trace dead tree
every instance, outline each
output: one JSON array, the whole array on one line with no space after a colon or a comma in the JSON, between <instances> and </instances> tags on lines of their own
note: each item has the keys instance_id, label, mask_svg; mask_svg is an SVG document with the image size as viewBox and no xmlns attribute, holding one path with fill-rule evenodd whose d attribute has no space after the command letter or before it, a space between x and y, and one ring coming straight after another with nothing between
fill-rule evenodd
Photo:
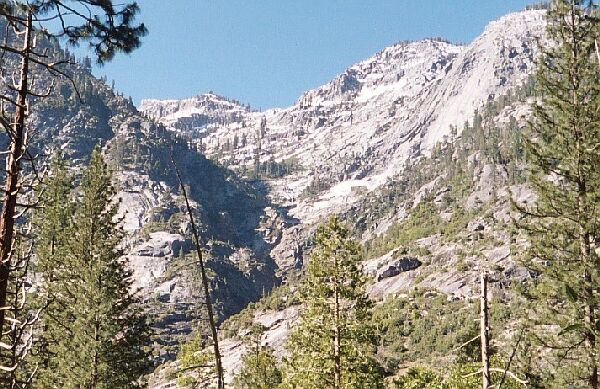
<instances>
[{"instance_id":1,"label":"dead tree","mask_svg":"<svg viewBox=\"0 0 600 389\"><path fill-rule=\"evenodd\" d=\"M32 253L32 240L30 236L31 226L27 225L18 228L12 256L12 266L10 274L11 278L7 292L9 305L5 313L8 328L4 335L5 341L0 343L0 371L3 375L2 380L12 389L29 388L36 375L38 367L37 365L31 365L26 369L21 368L21 363L33 350L36 327L40 320L41 314L48 304L36 307L31 307L28 301L31 284L30 272Z\"/></svg>"},{"instance_id":2,"label":"dead tree","mask_svg":"<svg viewBox=\"0 0 600 389\"><path fill-rule=\"evenodd\" d=\"M595 46L595 50L598 62L599 69L600 71L600 48L598 43L598 39L595 39L594 42Z\"/></svg>"},{"instance_id":3,"label":"dead tree","mask_svg":"<svg viewBox=\"0 0 600 389\"><path fill-rule=\"evenodd\" d=\"M224 389L224 371L222 366L221 355L219 349L218 334L211 300L209 282L207 275L198 233L185 186L183 183L180 172L172 155L170 161L172 161L185 203L191 226L194 242L196 248L200 270L201 280L204 294L207 317L213 343L213 353L217 374L217 389Z\"/></svg>"},{"instance_id":4,"label":"dead tree","mask_svg":"<svg viewBox=\"0 0 600 389\"><path fill-rule=\"evenodd\" d=\"M480 285L481 289L480 300L480 332L481 350L482 372L482 389L488 389L491 387L490 368L489 337L488 308L488 298L487 296L488 280L486 272L482 270L480 276Z\"/></svg>"},{"instance_id":5,"label":"dead tree","mask_svg":"<svg viewBox=\"0 0 600 389\"><path fill-rule=\"evenodd\" d=\"M519 378L517 375L509 370L519 344L523 335L523 330L518 337L512 353L507 362L505 368L495 368L490 366L490 350L489 346L490 342L489 333L489 311L488 288L488 276L483 267L480 273L480 334L453 350L455 351L480 338L481 356L481 369L463 376L464 379L476 375L482 375L482 389L488 389L495 388L500 389L505 382L507 377L524 386L530 383L527 380ZM501 373L501 378L499 383L492 386L491 372Z\"/></svg>"},{"instance_id":6,"label":"dead tree","mask_svg":"<svg viewBox=\"0 0 600 389\"><path fill-rule=\"evenodd\" d=\"M15 213L19 188L21 161L26 145L25 123L28 105L29 85L29 59L32 48L32 13L28 11L24 30L16 31L18 35L23 35L23 45L19 53L21 59L19 84L16 90L17 94L17 99L15 103L15 109L14 122L7 128L10 146L6 161L6 171L2 209L0 216L0 341L1 339L7 306L7 290L11 267L11 255L13 248L15 221Z\"/></svg>"}]
</instances>

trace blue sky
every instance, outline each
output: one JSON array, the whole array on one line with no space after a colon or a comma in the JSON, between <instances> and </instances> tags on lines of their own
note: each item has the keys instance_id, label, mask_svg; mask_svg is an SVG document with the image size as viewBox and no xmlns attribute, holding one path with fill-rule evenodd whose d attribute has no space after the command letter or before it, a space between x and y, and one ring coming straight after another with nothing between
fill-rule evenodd
<instances>
[{"instance_id":1,"label":"blue sky","mask_svg":"<svg viewBox=\"0 0 600 389\"><path fill-rule=\"evenodd\" d=\"M487 23L507 13L523 9L532 0L248 0L137 0L141 8L139 20L144 22L149 30L141 48L130 55L119 55L112 62L94 70L97 76L107 75L125 95L131 95L137 105L142 98L183 98L210 91L251 104L255 108L285 107L293 103L303 91L324 84L350 65L368 57L387 46L402 40L414 40L430 37L443 37L454 42L468 43L481 33Z\"/></svg>"}]
</instances>

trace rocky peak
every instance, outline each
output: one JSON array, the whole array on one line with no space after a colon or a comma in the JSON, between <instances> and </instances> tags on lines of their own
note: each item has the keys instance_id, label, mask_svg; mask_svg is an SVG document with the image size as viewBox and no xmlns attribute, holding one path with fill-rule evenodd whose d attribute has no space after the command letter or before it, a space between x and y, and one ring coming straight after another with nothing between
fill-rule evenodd
<instances>
[{"instance_id":1,"label":"rocky peak","mask_svg":"<svg viewBox=\"0 0 600 389\"><path fill-rule=\"evenodd\" d=\"M434 144L450 134L450 125L455 126L460 131L464 122L472 117L475 109L482 107L485 102L498 97L526 81L534 71L534 63L537 52L537 40L544 39L545 33L544 10L529 10L509 14L488 24L483 33L465 48L453 63L448 73L434 90L430 91L419 120L429 122L427 132L423 133L421 147L425 151L429 151Z\"/></svg>"},{"instance_id":2,"label":"rocky peak","mask_svg":"<svg viewBox=\"0 0 600 389\"><path fill-rule=\"evenodd\" d=\"M142 100L139 110L167 127L192 134L196 136L202 134L201 129L211 124L224 125L234 123L241 123L246 115L252 111L249 105L244 105L238 101L220 96L211 92L181 100L166 100L150 99Z\"/></svg>"},{"instance_id":3,"label":"rocky peak","mask_svg":"<svg viewBox=\"0 0 600 389\"><path fill-rule=\"evenodd\" d=\"M318 88L305 92L292 107L258 112L214 95L204 95L186 100L144 101L140 109L150 116L157 118L170 129L189 137L207 155L217 159L224 165L243 174L260 162L261 166L289 167L284 174L269 177L270 198L288 208L290 215L304 223L310 223L331 212L343 210L402 170L406 164L428 155L436 144L460 133L465 122L472 119L474 111L483 107L486 102L507 93L526 82L533 72L538 40L544 37L544 11L531 10L510 14L490 23L479 37L465 47L437 39L398 43L349 68L330 82Z\"/></svg>"},{"instance_id":4,"label":"rocky peak","mask_svg":"<svg viewBox=\"0 0 600 389\"><path fill-rule=\"evenodd\" d=\"M326 201L320 204L325 213L331 211L337 197L344 202L350 201L352 188L362 187L371 190L402 169L406 162L429 152L436 143L451 135L451 125L460 131L464 122L470 119L475 111L488 101L524 83L533 72L537 39L544 36L544 11L531 10L509 14L488 25L482 35L466 46L456 45L437 39L398 43L349 68L327 84L304 93L293 106L285 109L275 109L260 113L227 101L203 106L197 102L216 99L214 95L177 101L145 101L139 109L158 119L169 128L186 133L196 142L201 142L204 153L218 157L229 168L253 167L258 153L261 164L273 160L279 163L293 160L298 166L296 172L275 182L274 187L285 188L286 193L278 193L289 199L298 199L312 184Z\"/></svg>"},{"instance_id":5,"label":"rocky peak","mask_svg":"<svg viewBox=\"0 0 600 389\"><path fill-rule=\"evenodd\" d=\"M295 106L301 108L354 101L364 101L393 89L403 89L407 86L417 85L422 87L416 80L421 80L426 84L439 76L447 64L461 51L461 47L439 40L427 39L422 41L412 42L402 42L386 48L372 57L350 67L329 83L316 89L304 92Z\"/></svg>"}]
</instances>

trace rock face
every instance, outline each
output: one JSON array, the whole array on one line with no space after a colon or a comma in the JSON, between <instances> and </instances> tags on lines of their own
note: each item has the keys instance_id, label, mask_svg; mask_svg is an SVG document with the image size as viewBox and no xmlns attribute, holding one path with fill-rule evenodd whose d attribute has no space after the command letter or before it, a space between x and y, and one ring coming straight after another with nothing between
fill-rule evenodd
<instances>
[{"instance_id":1,"label":"rock face","mask_svg":"<svg viewBox=\"0 0 600 389\"><path fill-rule=\"evenodd\" d=\"M132 248L127 256L130 264L135 274L134 283L134 288L138 288L145 289L147 294L159 293L162 300L171 301L170 296L175 286L175 281L170 281L158 287L154 283L163 277L169 264L173 258L181 253L184 247L189 250L189 243L181 234L173 234L161 231L150 234L149 239Z\"/></svg>"},{"instance_id":2,"label":"rock face","mask_svg":"<svg viewBox=\"0 0 600 389\"><path fill-rule=\"evenodd\" d=\"M413 257L404 257L385 265L383 268L379 269L376 275L376 280L380 281L384 279L396 276L403 272L413 270L421 266L421 262L417 259Z\"/></svg>"},{"instance_id":3,"label":"rock face","mask_svg":"<svg viewBox=\"0 0 600 389\"><path fill-rule=\"evenodd\" d=\"M257 154L263 163L273 160L281 163L292 160L300 166L295 172L272 183L273 194L280 202L292 205L290 213L303 221L311 221L359 197L353 188L362 187L369 192L403 168L405 163L423 154L427 155L435 144L452 135L451 125L460 133L464 122L471 119L474 111L488 101L525 82L533 71L536 52L536 39L544 34L543 11L525 11L508 15L488 25L483 34L466 47L437 40L400 43L385 49L371 58L352 66L328 84L305 93L289 108L255 112L246 107L213 95L203 95L185 100L144 100L139 109L174 131L185 133L209 155L215 156L232 168L252 165ZM300 198L306 188L318 181L321 185L317 196L305 201ZM179 123L193 121L199 116L212 118L187 127Z\"/></svg>"}]
</instances>

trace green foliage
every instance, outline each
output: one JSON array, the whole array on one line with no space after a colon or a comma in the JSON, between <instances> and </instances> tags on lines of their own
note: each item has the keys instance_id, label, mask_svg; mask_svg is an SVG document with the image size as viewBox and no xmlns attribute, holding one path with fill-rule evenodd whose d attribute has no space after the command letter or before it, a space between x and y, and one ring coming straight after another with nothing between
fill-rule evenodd
<instances>
[{"instance_id":1,"label":"green foliage","mask_svg":"<svg viewBox=\"0 0 600 389\"><path fill-rule=\"evenodd\" d=\"M394 224L387 230L385 235L374 239L368 242L364 248L364 253L367 258L371 258L383 255L396 248L401 247L406 247L413 244L417 240L435 234L438 230L438 228L443 222L436 209L432 209L431 203L427 201L423 201L412 210L408 219L402 222Z\"/></svg>"},{"instance_id":2,"label":"green foliage","mask_svg":"<svg viewBox=\"0 0 600 389\"><path fill-rule=\"evenodd\" d=\"M358 244L350 239L348 230L341 225L338 219L332 217L326 224L319 227L315 236L315 244L301 290L303 300L306 304L298 323L291 333L286 346L289 354L283 365L283 388L381 388L383 384L381 370L375 359L375 355L378 338L371 316L371 304L365 293L365 279L360 266L360 250ZM338 387L335 382L336 366L339 366L341 381ZM339 354L336 356L336 338L339 339Z\"/></svg>"},{"instance_id":3,"label":"green foliage","mask_svg":"<svg viewBox=\"0 0 600 389\"><path fill-rule=\"evenodd\" d=\"M387 371L394 373L400 365L418 361L435 364L441 361L448 363L454 360L464 362L476 361L480 357L479 344L475 341L458 350L459 346L476 336L478 332L477 321L477 305L460 300L454 301L448 301L445 295L436 292L416 290L406 297L390 298L375 308L373 318L376 323L381 334L381 339L378 356Z\"/></svg>"},{"instance_id":4,"label":"green foliage","mask_svg":"<svg viewBox=\"0 0 600 389\"><path fill-rule=\"evenodd\" d=\"M183 344L177 356L179 367L176 373L177 383L180 387L187 388L193 388L200 387L207 388L216 387L215 383L217 374L214 362L214 357L206 336L200 331L196 331L194 337L189 341Z\"/></svg>"},{"instance_id":5,"label":"green foliage","mask_svg":"<svg viewBox=\"0 0 600 389\"><path fill-rule=\"evenodd\" d=\"M469 222L475 215L476 211L467 211L460 207L452 207L452 213L449 219L442 219L440 215L440 210L434 205L431 196L424 196L420 203L409 211L408 217L404 220L394 224L381 236L373 238L365 244L363 249L364 255L368 258L372 258L380 256L400 247L404 248L405 253L421 254L419 245L414 244L416 240L437 234L441 235L443 239L452 240L456 240L462 237L466 237L466 228Z\"/></svg>"},{"instance_id":6,"label":"green foliage","mask_svg":"<svg viewBox=\"0 0 600 389\"><path fill-rule=\"evenodd\" d=\"M426 368L413 368L409 370L407 374L401 376L393 381L393 384L389 387L392 389L480 389L482 386L482 379L478 364L458 364L452 366L446 375L435 372ZM498 383L502 382L502 388L509 389L521 389L525 387L511 377L502 373L502 367L499 371L491 371L491 378L493 383Z\"/></svg>"},{"instance_id":7,"label":"green foliage","mask_svg":"<svg viewBox=\"0 0 600 389\"><path fill-rule=\"evenodd\" d=\"M70 228L74 211L74 203L71 199L71 193L73 189L73 179L67 172L64 160L59 155L55 155L52 159L50 168L51 174L44 189L40 195L39 202L44 205L43 211L34 213L33 221L36 232L36 243L38 260L36 264L36 271L42 273L50 280L54 279L53 273L64 271L64 256L66 252L66 243L68 236L64 233L66 229Z\"/></svg>"},{"instance_id":8,"label":"green foliage","mask_svg":"<svg viewBox=\"0 0 600 389\"><path fill-rule=\"evenodd\" d=\"M525 141L529 164L529 184L538 197L536 203L518 207L525 216L517 225L526 233L530 244L523 262L536 278L523 289L523 297L530 302L526 315L532 335L530 339L534 350L544 355L543 362L530 370L540 372L542 381L551 382L553 387L597 387L599 362L599 349L596 341L600 316L600 259L596 250L600 235L600 150L598 146L600 137L600 73L594 45L598 34L598 8L586 1L556 0L551 2L547 15L547 30L549 38L556 43L544 48L536 75L539 99L533 106L531 133Z\"/></svg>"},{"instance_id":9,"label":"green foliage","mask_svg":"<svg viewBox=\"0 0 600 389\"><path fill-rule=\"evenodd\" d=\"M442 387L442 378L433 371L423 368L413 368L408 371L408 373L395 380L393 386L398 389L438 389Z\"/></svg>"},{"instance_id":10,"label":"green foliage","mask_svg":"<svg viewBox=\"0 0 600 389\"><path fill-rule=\"evenodd\" d=\"M234 378L234 389L269 389L276 388L281 382L281 373L276 365L276 360L271 349L266 347L254 353L247 353L242 359L242 368L240 374Z\"/></svg>"},{"instance_id":11,"label":"green foliage","mask_svg":"<svg viewBox=\"0 0 600 389\"><path fill-rule=\"evenodd\" d=\"M277 366L277 360L273 354L273 350L268 346L261 346L262 329L257 326L253 326L253 330L250 336L251 340L246 347L247 351L242 358L242 367L240 372L234 377L233 387L236 389L269 389L276 388L281 382L282 378L281 373Z\"/></svg>"},{"instance_id":12,"label":"green foliage","mask_svg":"<svg viewBox=\"0 0 600 389\"><path fill-rule=\"evenodd\" d=\"M66 5L60 1L52 0L35 0L25 2L21 1L11 2L11 7L7 7L2 11L2 16L7 15L9 9L14 7L13 15L26 9L32 12L36 21L34 29L39 29L42 36L64 38L69 45L76 46L85 41L95 54L98 63L109 61L119 52L130 53L141 45L140 39L148 32L143 24L135 25L134 21L139 9L135 2L117 4L110 0L106 0L99 2L93 2L78 0ZM61 18L62 24L53 24L48 22ZM85 7L86 12L78 12L79 7ZM65 18L65 13L71 17Z\"/></svg>"},{"instance_id":13,"label":"green foliage","mask_svg":"<svg viewBox=\"0 0 600 389\"><path fill-rule=\"evenodd\" d=\"M72 180L65 172L63 163L56 159L53 163L55 171L42 198L47 204L36 217L36 236L39 240L37 269L44 277L38 293L39 304L49 305L44 312L38 348L40 364L35 387L78 388L82 385L95 388L136 388L140 386L138 380L149 365L144 345L147 339L147 328L145 320L136 307L138 301L130 292L131 274L121 256L119 249L122 233L116 221L117 205L114 200L115 193L111 183L111 175L97 148L91 158L90 166L83 172L77 198L73 199L70 194Z\"/></svg>"},{"instance_id":14,"label":"green foliage","mask_svg":"<svg viewBox=\"0 0 600 389\"><path fill-rule=\"evenodd\" d=\"M479 334L478 318L479 310L479 303L463 299L449 300L445 294L430 290L416 289L407 295L395 297L390 296L382 303L377 305L373 312L373 319L381 336L377 357L389 375L416 364L438 368L456 365L467 365L481 361L480 342L476 338ZM513 299L508 301L491 300L489 318L492 343L491 356L497 367L501 367L504 360L508 360L513 346L507 346L515 341L504 338L506 329L511 327L521 313L520 308Z\"/></svg>"}]
</instances>

